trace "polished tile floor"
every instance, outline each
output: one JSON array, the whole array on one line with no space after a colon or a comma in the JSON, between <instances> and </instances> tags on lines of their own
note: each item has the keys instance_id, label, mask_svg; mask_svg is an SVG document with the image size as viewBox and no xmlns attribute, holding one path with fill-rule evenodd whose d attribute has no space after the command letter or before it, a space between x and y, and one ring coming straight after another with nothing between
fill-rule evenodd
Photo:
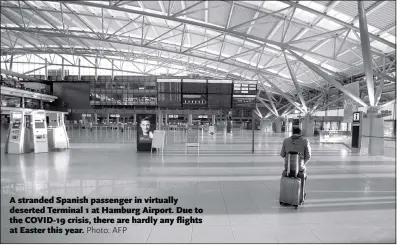
<instances>
[{"instance_id":1,"label":"polished tile floor","mask_svg":"<svg viewBox=\"0 0 397 245\"><path fill-rule=\"evenodd\" d=\"M396 243L396 194L395 157L371 157L364 154L352 154L344 145L320 144L316 138L311 139L313 156L308 166L307 202L297 210L290 207L281 207L278 202L280 177L283 165L279 153L284 134L255 133L255 154L251 153L251 131L234 130L233 135L225 135L219 131L215 137L200 134L200 155L193 147L185 154L184 137L182 132L167 131L166 147L163 155L136 152L135 132L127 130L123 132L107 130L92 131L74 129L69 131L71 142L71 150L42 154L4 155L4 141L1 148L1 242L42 242L149 243ZM203 214L188 214L202 219L204 223L191 225L177 224L171 225L165 224L118 224L129 229L124 233L70 235L38 234L9 234L10 228L19 226L9 223L10 207L41 207L41 204L9 204L11 196L18 197L62 196L67 197L87 196L91 198L106 197L165 197L172 196L179 199L177 206L203 209ZM149 204L153 208L169 208L170 204ZM132 217L124 214L106 214L101 217ZM54 214L55 217L74 218L76 214ZM60 227L80 227L85 229L86 225L53 225ZM156 218L175 217L179 215L158 214ZM97 228L113 228L114 224L100 224ZM93 219L94 214L84 216ZM27 217L23 213L18 217ZM34 224L25 224L27 228ZM124 207L132 207L130 203Z\"/></svg>"}]
</instances>

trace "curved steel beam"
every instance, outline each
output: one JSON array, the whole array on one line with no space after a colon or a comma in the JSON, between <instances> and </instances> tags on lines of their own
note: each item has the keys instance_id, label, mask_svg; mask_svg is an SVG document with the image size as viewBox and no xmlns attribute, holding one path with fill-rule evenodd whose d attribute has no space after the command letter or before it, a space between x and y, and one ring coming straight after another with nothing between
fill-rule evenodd
<instances>
[{"instance_id":1,"label":"curved steel beam","mask_svg":"<svg viewBox=\"0 0 397 245\"><path fill-rule=\"evenodd\" d=\"M285 77L279 75L270 71L258 70L250 65L238 61L230 62L223 61L216 58L212 58L207 56L203 56L195 54L190 52L188 53L184 53L183 55L198 58L200 59L212 61L215 63L220 63L236 67L255 73L260 73L263 75L265 75L279 78L292 84L291 80ZM47 32L35 29L36 28L26 28L6 27L1 28L3 29L31 33L36 33L41 34L46 36L61 37L79 39L84 39L89 40L98 41L98 37L86 36L81 36L72 34L60 33ZM178 50L168 49L161 48L157 46L146 46L139 43L134 43L123 41L110 39L108 40L99 40L104 42L120 44L155 50L167 52L182 55L182 54ZM313 88L309 88L317 90L319 89Z\"/></svg>"},{"instance_id":2,"label":"curved steel beam","mask_svg":"<svg viewBox=\"0 0 397 245\"><path fill-rule=\"evenodd\" d=\"M145 15L151 17L178 22L201 27L212 30L219 31L238 38L245 39L249 38L251 42L254 40L274 45L279 46L279 43L274 41L243 33L216 26L180 18L177 18L170 16L144 11L128 9L112 6L90 2L82 1L64 1L60 0L59 2L66 4L68 3L76 5L90 6L100 8L110 9L115 11L119 11L141 15ZM331 18L335 21L344 26L351 29L359 30L359 28L322 13L310 8L288 1L283 2L309 12L314 13L321 16L325 18ZM372 38L389 46L395 48L395 44L394 44L375 35L371 34L371 38ZM261 11L261 13L267 13L265 12Z\"/></svg>"}]
</instances>

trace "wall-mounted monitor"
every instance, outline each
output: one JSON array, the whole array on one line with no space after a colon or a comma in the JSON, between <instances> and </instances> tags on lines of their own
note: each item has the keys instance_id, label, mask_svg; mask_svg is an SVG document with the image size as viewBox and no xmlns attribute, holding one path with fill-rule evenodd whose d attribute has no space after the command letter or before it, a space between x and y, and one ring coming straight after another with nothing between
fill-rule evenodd
<instances>
[{"instance_id":1,"label":"wall-mounted monitor","mask_svg":"<svg viewBox=\"0 0 397 245\"><path fill-rule=\"evenodd\" d=\"M182 86L182 93L187 94L206 94L207 92L207 80L199 79L183 79Z\"/></svg>"},{"instance_id":2,"label":"wall-mounted monitor","mask_svg":"<svg viewBox=\"0 0 397 245\"><path fill-rule=\"evenodd\" d=\"M233 90L233 85L232 80L208 80L208 85L207 83L208 90L208 94L232 94Z\"/></svg>"},{"instance_id":3,"label":"wall-mounted monitor","mask_svg":"<svg viewBox=\"0 0 397 245\"><path fill-rule=\"evenodd\" d=\"M256 95L233 95L232 103L232 107L235 108L253 108L255 107L256 99Z\"/></svg>"},{"instance_id":4,"label":"wall-mounted monitor","mask_svg":"<svg viewBox=\"0 0 397 245\"><path fill-rule=\"evenodd\" d=\"M183 94L182 96L182 100L183 108L207 108L208 104L207 99L207 95L205 94Z\"/></svg>"},{"instance_id":5,"label":"wall-mounted monitor","mask_svg":"<svg viewBox=\"0 0 397 245\"><path fill-rule=\"evenodd\" d=\"M159 93L177 93L177 94L181 93L181 79L157 79L157 88Z\"/></svg>"},{"instance_id":6,"label":"wall-mounted monitor","mask_svg":"<svg viewBox=\"0 0 397 245\"><path fill-rule=\"evenodd\" d=\"M232 95L216 94L208 94L208 107L211 108L231 108L232 100Z\"/></svg>"},{"instance_id":7,"label":"wall-mounted monitor","mask_svg":"<svg viewBox=\"0 0 397 245\"><path fill-rule=\"evenodd\" d=\"M182 107L181 98L181 94L167 93L158 93L158 96L157 103L159 107L177 108L181 108Z\"/></svg>"},{"instance_id":8,"label":"wall-mounted monitor","mask_svg":"<svg viewBox=\"0 0 397 245\"><path fill-rule=\"evenodd\" d=\"M239 94L250 95L256 95L257 91L257 81L234 81L233 86L233 95Z\"/></svg>"}]
</instances>

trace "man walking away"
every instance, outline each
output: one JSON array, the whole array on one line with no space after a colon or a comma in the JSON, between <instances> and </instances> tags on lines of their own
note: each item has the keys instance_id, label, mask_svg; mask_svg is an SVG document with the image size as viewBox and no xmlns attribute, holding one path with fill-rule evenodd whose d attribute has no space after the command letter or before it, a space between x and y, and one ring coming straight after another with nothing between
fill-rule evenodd
<instances>
[{"instance_id":1,"label":"man walking away","mask_svg":"<svg viewBox=\"0 0 397 245\"><path fill-rule=\"evenodd\" d=\"M282 174L283 177L287 177L288 153L291 152L297 152L299 155L299 159L298 161L299 165L299 169L298 176L301 180L301 185L303 193L305 193L305 181L307 177L306 172L306 163L310 160L311 156L311 149L310 144L308 139L302 137L300 128L294 127L292 131L293 135L291 137L284 139L280 155L284 158L285 161L284 170Z\"/></svg>"}]
</instances>

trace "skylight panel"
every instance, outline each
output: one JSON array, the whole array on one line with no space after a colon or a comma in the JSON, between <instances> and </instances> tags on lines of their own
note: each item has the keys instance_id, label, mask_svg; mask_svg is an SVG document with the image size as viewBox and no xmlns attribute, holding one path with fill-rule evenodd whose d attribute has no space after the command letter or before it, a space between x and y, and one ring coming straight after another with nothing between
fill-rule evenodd
<instances>
[{"instance_id":1,"label":"skylight panel","mask_svg":"<svg viewBox=\"0 0 397 245\"><path fill-rule=\"evenodd\" d=\"M317 25L317 26L325 29L328 30L332 31L335 30L342 28L342 26L332 21L330 21L326 19L322 19Z\"/></svg>"},{"instance_id":2,"label":"skylight panel","mask_svg":"<svg viewBox=\"0 0 397 245\"><path fill-rule=\"evenodd\" d=\"M378 41L375 41L371 43L371 47L373 47L379 50L380 50L385 53L393 52L395 49L391 47L389 47L389 46Z\"/></svg>"},{"instance_id":3,"label":"skylight panel","mask_svg":"<svg viewBox=\"0 0 397 245\"><path fill-rule=\"evenodd\" d=\"M332 9L327 12L328 15L345 22L349 22L353 20L353 17L351 16L349 16L338 11L336 11Z\"/></svg>"},{"instance_id":4,"label":"skylight panel","mask_svg":"<svg viewBox=\"0 0 397 245\"><path fill-rule=\"evenodd\" d=\"M275 45L271 44L267 44L267 46L274 48L278 50L281 50L281 48Z\"/></svg>"},{"instance_id":5,"label":"skylight panel","mask_svg":"<svg viewBox=\"0 0 397 245\"><path fill-rule=\"evenodd\" d=\"M263 8L275 11L277 11L284 8L288 7L289 5L286 4L278 1L266 1L263 7Z\"/></svg>"},{"instance_id":6,"label":"skylight panel","mask_svg":"<svg viewBox=\"0 0 397 245\"><path fill-rule=\"evenodd\" d=\"M47 4L51 6L53 8L59 10L60 8L60 4L55 2L47 2Z\"/></svg>"},{"instance_id":7,"label":"skylight panel","mask_svg":"<svg viewBox=\"0 0 397 245\"><path fill-rule=\"evenodd\" d=\"M307 55L304 56L303 57L303 58L315 64L319 64L321 62Z\"/></svg>"},{"instance_id":8,"label":"skylight panel","mask_svg":"<svg viewBox=\"0 0 397 245\"><path fill-rule=\"evenodd\" d=\"M294 18L296 18L308 23L310 23L316 19L317 17L317 15L311 13L303 10L297 9L296 9L294 14Z\"/></svg>"},{"instance_id":9,"label":"skylight panel","mask_svg":"<svg viewBox=\"0 0 397 245\"><path fill-rule=\"evenodd\" d=\"M238 43L240 46L242 43L242 41L238 38L233 37L233 36L228 35L227 34L226 39L231 42Z\"/></svg>"},{"instance_id":10,"label":"skylight panel","mask_svg":"<svg viewBox=\"0 0 397 245\"><path fill-rule=\"evenodd\" d=\"M87 12L85 8L83 7L85 6L78 5L72 4L74 3L70 3L66 5L71 9L71 10L76 12L77 13L85 13Z\"/></svg>"},{"instance_id":11,"label":"skylight panel","mask_svg":"<svg viewBox=\"0 0 397 245\"><path fill-rule=\"evenodd\" d=\"M96 15L102 15L102 9L100 8L88 6L87 7L90 11Z\"/></svg>"},{"instance_id":12,"label":"skylight panel","mask_svg":"<svg viewBox=\"0 0 397 245\"><path fill-rule=\"evenodd\" d=\"M245 3L250 4L255 6L259 6L258 7L262 4L262 1L244 1Z\"/></svg>"},{"instance_id":13,"label":"skylight panel","mask_svg":"<svg viewBox=\"0 0 397 245\"><path fill-rule=\"evenodd\" d=\"M385 33L379 36L384 39L393 43L396 43L396 39L395 41L396 37L392 35L389 34L389 33Z\"/></svg>"},{"instance_id":14,"label":"skylight panel","mask_svg":"<svg viewBox=\"0 0 397 245\"><path fill-rule=\"evenodd\" d=\"M271 49L265 48L264 51L273 53L274 54L278 54L279 52Z\"/></svg>"},{"instance_id":15,"label":"skylight panel","mask_svg":"<svg viewBox=\"0 0 397 245\"><path fill-rule=\"evenodd\" d=\"M318 11L323 12L326 7L326 6L319 4L313 1L300 1L299 4L310 8Z\"/></svg>"},{"instance_id":16,"label":"skylight panel","mask_svg":"<svg viewBox=\"0 0 397 245\"><path fill-rule=\"evenodd\" d=\"M236 58L236 60L245 64L249 64L249 61L246 60L241 58Z\"/></svg>"},{"instance_id":17,"label":"skylight panel","mask_svg":"<svg viewBox=\"0 0 397 245\"><path fill-rule=\"evenodd\" d=\"M336 68L325 63L321 65L323 66L323 67L334 72L337 72L339 70L337 69Z\"/></svg>"}]
</instances>

